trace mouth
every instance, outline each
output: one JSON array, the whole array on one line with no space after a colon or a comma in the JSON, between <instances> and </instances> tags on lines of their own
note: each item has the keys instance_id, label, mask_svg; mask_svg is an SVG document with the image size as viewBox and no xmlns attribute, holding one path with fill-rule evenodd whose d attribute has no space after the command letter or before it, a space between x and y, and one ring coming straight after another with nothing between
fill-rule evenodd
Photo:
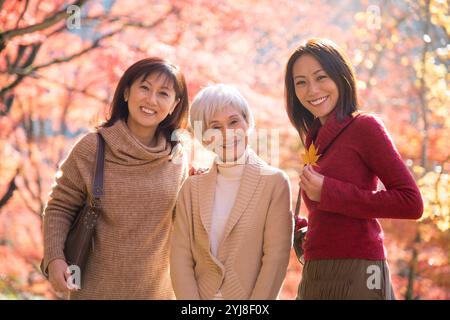
<instances>
[{"instance_id":1,"label":"mouth","mask_svg":"<svg viewBox=\"0 0 450 320\"><path fill-rule=\"evenodd\" d=\"M232 148L236 146L240 143L241 139L240 139L236 137L233 140L225 144L220 144L219 147L225 149Z\"/></svg>"},{"instance_id":2,"label":"mouth","mask_svg":"<svg viewBox=\"0 0 450 320\"><path fill-rule=\"evenodd\" d=\"M143 112L148 115L155 115L156 113L156 111L150 109L142 106L141 105L140 110Z\"/></svg>"},{"instance_id":3,"label":"mouth","mask_svg":"<svg viewBox=\"0 0 450 320\"><path fill-rule=\"evenodd\" d=\"M228 144L224 144L223 143L222 148L225 148L223 149L234 147L237 143L235 142L233 142Z\"/></svg>"},{"instance_id":4,"label":"mouth","mask_svg":"<svg viewBox=\"0 0 450 320\"><path fill-rule=\"evenodd\" d=\"M219 147L222 148L229 148L234 147L237 143L237 141L231 141L233 142L229 142L225 144L220 144Z\"/></svg>"},{"instance_id":5,"label":"mouth","mask_svg":"<svg viewBox=\"0 0 450 320\"><path fill-rule=\"evenodd\" d=\"M319 105L328 99L329 96L325 96L314 100L308 100L308 102L314 106L318 106Z\"/></svg>"}]
</instances>

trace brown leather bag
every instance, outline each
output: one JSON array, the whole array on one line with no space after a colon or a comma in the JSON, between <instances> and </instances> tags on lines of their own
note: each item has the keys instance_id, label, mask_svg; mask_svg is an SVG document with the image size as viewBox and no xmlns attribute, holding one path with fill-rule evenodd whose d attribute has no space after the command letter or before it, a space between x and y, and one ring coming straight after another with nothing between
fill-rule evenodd
<instances>
[{"instance_id":1,"label":"brown leather bag","mask_svg":"<svg viewBox=\"0 0 450 320\"><path fill-rule=\"evenodd\" d=\"M306 238L306 234L308 229L307 224L307 220L299 215L301 203L301 188L299 185L299 188L296 206L294 216L295 223L294 228L294 236L293 245L298 261L302 264L304 264L304 255L303 244Z\"/></svg>"},{"instance_id":2,"label":"brown leather bag","mask_svg":"<svg viewBox=\"0 0 450 320\"><path fill-rule=\"evenodd\" d=\"M65 242L64 251L65 258L68 265L77 265L83 273L91 250L94 250L94 233L96 224L101 212L101 197L103 193L104 161L104 155L105 143L103 137L97 133L98 141L98 145L96 153L96 160L94 170L94 174L92 190L93 196L89 195L84 206L77 215L69 231ZM41 270L44 275L48 277L47 269L46 271L41 261Z\"/></svg>"}]
</instances>

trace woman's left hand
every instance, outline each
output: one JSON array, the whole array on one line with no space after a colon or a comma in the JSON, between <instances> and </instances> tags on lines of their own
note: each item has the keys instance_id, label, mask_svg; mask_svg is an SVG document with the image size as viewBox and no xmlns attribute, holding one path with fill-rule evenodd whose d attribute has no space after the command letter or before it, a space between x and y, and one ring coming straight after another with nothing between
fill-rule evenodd
<instances>
[{"instance_id":1,"label":"woman's left hand","mask_svg":"<svg viewBox=\"0 0 450 320\"><path fill-rule=\"evenodd\" d=\"M304 166L304 168L300 176L300 186L305 192L309 199L313 201L320 202L322 186L323 186L324 176L316 172L311 165Z\"/></svg>"}]
</instances>

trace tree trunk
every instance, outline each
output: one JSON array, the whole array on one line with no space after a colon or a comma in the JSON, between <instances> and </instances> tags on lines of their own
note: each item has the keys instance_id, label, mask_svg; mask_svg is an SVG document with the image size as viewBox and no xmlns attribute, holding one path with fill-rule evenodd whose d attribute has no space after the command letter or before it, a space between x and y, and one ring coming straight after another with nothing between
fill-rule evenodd
<instances>
[{"instance_id":1,"label":"tree trunk","mask_svg":"<svg viewBox=\"0 0 450 320\"><path fill-rule=\"evenodd\" d=\"M405 293L405 299L408 300L414 300L418 298L414 296L414 282L417 274L418 262L418 245L420 244L421 240L420 226L417 226L416 237L414 241L414 245L412 251L412 255L409 267L409 271L407 289Z\"/></svg>"},{"instance_id":2,"label":"tree trunk","mask_svg":"<svg viewBox=\"0 0 450 320\"><path fill-rule=\"evenodd\" d=\"M12 197L14 192L17 188L17 187L15 183L15 179L17 175L17 173L16 173L9 183L8 186L7 190L0 200L0 209L7 204L7 203Z\"/></svg>"},{"instance_id":3,"label":"tree trunk","mask_svg":"<svg viewBox=\"0 0 450 320\"><path fill-rule=\"evenodd\" d=\"M429 48L429 42L424 40L421 63L422 65L422 72L420 80L420 92L419 92L421 104L421 112L423 124L423 137L421 157L421 166L427 171L429 166L427 157L428 149L429 132L428 117L428 106L426 96L426 91L427 91L425 79L427 71L426 68L426 59ZM418 246L421 240L420 225L420 221L417 226L416 236L413 247L411 259L409 267L409 272L407 288L405 295L405 299L409 300L411 299L415 299L414 294L414 283L418 270L417 271L418 259ZM425 0L424 11L425 18L423 31L423 35L428 35L430 22L430 0Z\"/></svg>"}]
</instances>

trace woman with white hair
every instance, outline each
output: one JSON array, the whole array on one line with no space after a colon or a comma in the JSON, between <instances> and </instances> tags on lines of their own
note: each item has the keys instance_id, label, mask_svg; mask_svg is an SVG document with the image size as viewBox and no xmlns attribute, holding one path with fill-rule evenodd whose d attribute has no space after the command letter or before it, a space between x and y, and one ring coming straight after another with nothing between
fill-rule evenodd
<instances>
[{"instance_id":1,"label":"woman with white hair","mask_svg":"<svg viewBox=\"0 0 450 320\"><path fill-rule=\"evenodd\" d=\"M204 146L208 145L217 156L212 167L208 173L189 177L184 184L177 200L175 221L170 262L170 269L173 286L177 299L276 299L284 279L289 260L293 231L293 222L289 180L284 172L268 165L248 147L248 136L255 123L247 102L237 90L224 84L218 84L204 88L198 93L191 106L191 122L195 136Z\"/></svg>"}]
</instances>

